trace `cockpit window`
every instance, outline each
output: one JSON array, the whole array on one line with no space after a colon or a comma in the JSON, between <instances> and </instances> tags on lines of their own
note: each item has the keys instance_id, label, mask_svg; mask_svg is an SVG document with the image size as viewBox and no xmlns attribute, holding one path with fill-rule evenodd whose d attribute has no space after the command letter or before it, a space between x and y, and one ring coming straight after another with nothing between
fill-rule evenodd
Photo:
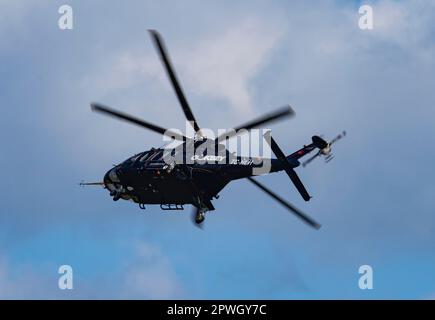
<instances>
[{"instance_id":1,"label":"cockpit window","mask_svg":"<svg viewBox=\"0 0 435 320\"><path fill-rule=\"evenodd\" d=\"M127 164L132 165L138 162L139 161L145 161L148 156L154 152L151 151L146 151L135 155L124 161L124 164Z\"/></svg>"},{"instance_id":2,"label":"cockpit window","mask_svg":"<svg viewBox=\"0 0 435 320\"><path fill-rule=\"evenodd\" d=\"M157 161L161 159L163 155L163 150L159 149L154 152L154 153L150 158L151 161Z\"/></svg>"},{"instance_id":3,"label":"cockpit window","mask_svg":"<svg viewBox=\"0 0 435 320\"><path fill-rule=\"evenodd\" d=\"M139 158L141 154L137 154L129 158L122 163L126 164L130 164L133 163Z\"/></svg>"},{"instance_id":4,"label":"cockpit window","mask_svg":"<svg viewBox=\"0 0 435 320\"><path fill-rule=\"evenodd\" d=\"M127 160L127 161L134 162L142 155L140 154L138 154L134 156Z\"/></svg>"},{"instance_id":5,"label":"cockpit window","mask_svg":"<svg viewBox=\"0 0 435 320\"><path fill-rule=\"evenodd\" d=\"M149 161L156 161L161 159L163 153L163 149L151 149L151 150L140 153L133 156L128 159L123 163L133 165L139 162L143 163Z\"/></svg>"},{"instance_id":6,"label":"cockpit window","mask_svg":"<svg viewBox=\"0 0 435 320\"><path fill-rule=\"evenodd\" d=\"M141 162L145 162L153 153L153 151L148 151L150 152L146 152L142 153L139 161Z\"/></svg>"},{"instance_id":7,"label":"cockpit window","mask_svg":"<svg viewBox=\"0 0 435 320\"><path fill-rule=\"evenodd\" d=\"M120 181L116 172L116 169L113 169L109 171L109 178L110 178L112 182L119 183Z\"/></svg>"}]
</instances>

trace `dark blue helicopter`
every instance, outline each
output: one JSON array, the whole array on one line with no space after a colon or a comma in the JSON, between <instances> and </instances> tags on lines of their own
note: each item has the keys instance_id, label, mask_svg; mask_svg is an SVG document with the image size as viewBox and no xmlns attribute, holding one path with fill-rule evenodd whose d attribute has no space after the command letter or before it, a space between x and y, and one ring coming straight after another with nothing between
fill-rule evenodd
<instances>
[{"instance_id":1,"label":"dark blue helicopter","mask_svg":"<svg viewBox=\"0 0 435 320\"><path fill-rule=\"evenodd\" d=\"M159 204L162 210L183 210L183 205L189 204L194 206L193 220L197 226L203 224L205 212L215 210L212 201L229 182L239 179L247 179L311 226L317 229L321 226L300 210L270 190L253 178L255 171L268 164L267 173L285 171L305 201L311 198L294 169L300 165L299 159L316 149L317 153L305 162L304 166L318 156L325 156L327 161L332 160L331 145L344 136L345 131L329 142L318 136L313 136L311 143L286 157L270 134L264 138L277 158L273 159L242 157L228 151L224 142L228 139L248 130L294 115L294 111L288 106L275 111L237 127L213 139L204 137L185 97L173 68L161 37L157 31L150 29L150 34L186 117L195 131L195 137L191 138L97 103L91 103L92 110L138 125L181 142L176 149L154 148L137 154L110 169L104 176L103 182L91 183L81 183L81 185L102 185L108 190L114 201L121 199L137 202L142 210L147 204Z\"/></svg>"}]
</instances>

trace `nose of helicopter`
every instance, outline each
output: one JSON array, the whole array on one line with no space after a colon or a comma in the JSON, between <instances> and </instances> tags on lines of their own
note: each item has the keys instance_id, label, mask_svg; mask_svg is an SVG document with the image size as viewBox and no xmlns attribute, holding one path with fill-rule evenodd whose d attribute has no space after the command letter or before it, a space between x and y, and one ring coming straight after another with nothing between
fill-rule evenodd
<instances>
[{"instance_id":1,"label":"nose of helicopter","mask_svg":"<svg viewBox=\"0 0 435 320\"><path fill-rule=\"evenodd\" d=\"M119 179L118 175L116 171L116 167L115 167L106 172L103 179L104 184L107 189L112 192L113 191L116 189L115 184L120 182Z\"/></svg>"},{"instance_id":2,"label":"nose of helicopter","mask_svg":"<svg viewBox=\"0 0 435 320\"><path fill-rule=\"evenodd\" d=\"M110 170L106 172L103 179L104 184L107 189L111 183L112 185L113 183L110 178L109 174Z\"/></svg>"},{"instance_id":3,"label":"nose of helicopter","mask_svg":"<svg viewBox=\"0 0 435 320\"><path fill-rule=\"evenodd\" d=\"M121 182L121 178L125 178L125 174L120 166L116 166L107 172L104 177L103 180L105 187L109 190L110 194L114 201L117 201L122 198L122 199L127 200L131 199L131 197L126 190L131 191L128 186L125 190Z\"/></svg>"}]
</instances>

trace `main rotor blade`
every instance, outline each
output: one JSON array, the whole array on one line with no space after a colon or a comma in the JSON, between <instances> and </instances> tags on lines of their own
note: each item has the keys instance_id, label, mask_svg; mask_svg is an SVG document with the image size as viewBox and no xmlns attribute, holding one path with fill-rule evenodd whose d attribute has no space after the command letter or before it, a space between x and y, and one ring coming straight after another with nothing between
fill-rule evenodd
<instances>
[{"instance_id":1,"label":"main rotor blade","mask_svg":"<svg viewBox=\"0 0 435 320\"><path fill-rule=\"evenodd\" d=\"M102 113L137 125L151 130L160 134L169 136L182 141L184 139L188 140L187 138L180 134L145 121L127 114L110 108L101 104L96 103L92 103L90 108L94 111Z\"/></svg>"},{"instance_id":2,"label":"main rotor blade","mask_svg":"<svg viewBox=\"0 0 435 320\"><path fill-rule=\"evenodd\" d=\"M216 140L217 142L221 142L234 136L238 134L238 131L243 129L247 130L258 127L267 123L271 123L275 121L279 120L285 117L291 117L295 115L294 110L290 106L286 106L266 114L253 120L246 123L235 128L231 131L225 134L220 135Z\"/></svg>"},{"instance_id":3,"label":"main rotor blade","mask_svg":"<svg viewBox=\"0 0 435 320\"><path fill-rule=\"evenodd\" d=\"M305 187L302 183L298 176L287 160L287 158L286 157L273 138L272 136L270 139L270 146L275 155L277 156L278 160L280 160L284 167L284 169L287 174L301 195L305 201L309 201L311 197L308 193ZM267 139L266 140L268 143Z\"/></svg>"},{"instance_id":4,"label":"main rotor blade","mask_svg":"<svg viewBox=\"0 0 435 320\"><path fill-rule=\"evenodd\" d=\"M318 152L313 156L308 159L304 162L302 164L303 168L304 167L314 160L316 158L319 156L320 156L320 151Z\"/></svg>"},{"instance_id":5,"label":"main rotor blade","mask_svg":"<svg viewBox=\"0 0 435 320\"><path fill-rule=\"evenodd\" d=\"M248 176L248 180L258 187L277 201L282 205L301 219L306 223L312 227L316 229L320 229L321 225L310 217L294 206L282 198L254 179Z\"/></svg>"},{"instance_id":6,"label":"main rotor blade","mask_svg":"<svg viewBox=\"0 0 435 320\"><path fill-rule=\"evenodd\" d=\"M168 76L182 108L187 120L193 123L193 127L196 132L200 131L200 129L184 94L173 67L172 65L163 40L159 33L155 30L149 30L153 40L156 49L164 66Z\"/></svg>"}]
</instances>

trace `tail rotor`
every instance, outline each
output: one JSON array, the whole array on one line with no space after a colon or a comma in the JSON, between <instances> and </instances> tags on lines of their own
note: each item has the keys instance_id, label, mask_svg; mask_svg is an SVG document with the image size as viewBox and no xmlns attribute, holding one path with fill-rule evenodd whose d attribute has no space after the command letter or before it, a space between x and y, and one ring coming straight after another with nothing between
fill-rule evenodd
<instances>
[{"instance_id":1,"label":"tail rotor","mask_svg":"<svg viewBox=\"0 0 435 320\"><path fill-rule=\"evenodd\" d=\"M333 159L334 157L332 153L331 154L332 150L331 146L339 140L345 137L346 135L346 131L343 131L343 132L339 134L329 142L325 141L322 137L318 136L313 136L312 139L312 144L320 150L313 156L308 159L304 162L302 164L303 168L304 167L310 163L315 159L320 156L324 157L326 163L327 163Z\"/></svg>"}]
</instances>

